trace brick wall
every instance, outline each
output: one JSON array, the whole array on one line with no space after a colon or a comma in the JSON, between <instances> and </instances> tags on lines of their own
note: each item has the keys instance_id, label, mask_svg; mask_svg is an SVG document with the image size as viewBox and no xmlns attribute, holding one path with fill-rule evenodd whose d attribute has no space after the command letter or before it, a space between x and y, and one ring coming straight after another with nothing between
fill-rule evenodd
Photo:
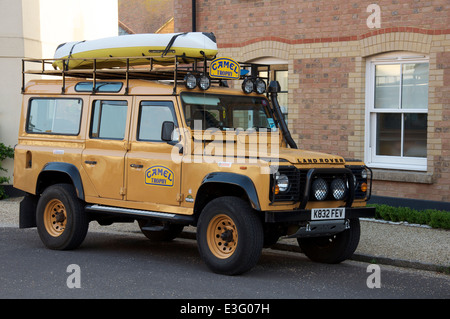
<instances>
[{"instance_id":1,"label":"brick wall","mask_svg":"<svg viewBox=\"0 0 450 319\"><path fill-rule=\"evenodd\" d=\"M218 41L219 55L232 57L241 62L268 56L286 60L289 73L289 125L293 137L301 148L337 154L347 157L364 159L365 145L366 59L374 55L394 51L416 52L430 57L427 153L427 172L408 172L385 170L375 170L374 194L378 195L444 201L450 202L450 23L450 5L447 0L424 1L418 0L403 1L393 0L377 1L381 9L381 28L370 30L365 22L371 13L366 12L367 7L373 1L307 1L197 0L197 31L214 32ZM189 31L191 27L191 0L175 0L175 31Z\"/></svg>"},{"instance_id":2,"label":"brick wall","mask_svg":"<svg viewBox=\"0 0 450 319\"><path fill-rule=\"evenodd\" d=\"M329 38L354 36L367 32L366 21L370 14L366 12L368 6L372 3L377 3L381 9L381 22L382 28L403 27L409 27L440 30L449 28L449 20L448 15L449 5L447 0L408 0L353 1L307 0L303 1L293 0L197 0L197 16L198 30L214 32L221 44L238 44L258 38L263 38L269 36L292 40L316 38ZM189 31L191 27L191 0L177 0L174 4L176 27L179 31Z\"/></svg>"}]
</instances>

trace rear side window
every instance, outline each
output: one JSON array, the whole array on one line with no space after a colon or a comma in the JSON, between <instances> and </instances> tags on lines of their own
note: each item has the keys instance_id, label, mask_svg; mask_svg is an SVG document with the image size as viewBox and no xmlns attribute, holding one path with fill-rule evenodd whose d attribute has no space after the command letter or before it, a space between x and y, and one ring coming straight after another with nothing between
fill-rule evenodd
<instances>
[{"instance_id":1,"label":"rear side window","mask_svg":"<svg viewBox=\"0 0 450 319\"><path fill-rule=\"evenodd\" d=\"M26 132L29 133L53 134L68 135L78 135L80 131L81 116L82 110L82 99L77 99L39 98L37 99L31 99L29 103L29 108L27 117Z\"/></svg>"},{"instance_id":2,"label":"rear side window","mask_svg":"<svg viewBox=\"0 0 450 319\"><path fill-rule=\"evenodd\" d=\"M127 101L96 100L94 103L91 123L90 138L109 139L114 139L121 140L125 137L125 132L127 116Z\"/></svg>"}]
</instances>

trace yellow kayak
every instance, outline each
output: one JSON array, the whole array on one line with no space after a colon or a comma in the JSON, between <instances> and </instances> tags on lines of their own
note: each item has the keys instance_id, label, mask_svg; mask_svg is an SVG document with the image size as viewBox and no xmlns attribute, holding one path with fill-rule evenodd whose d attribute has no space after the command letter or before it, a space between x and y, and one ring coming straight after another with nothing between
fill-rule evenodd
<instances>
[{"instance_id":1,"label":"yellow kayak","mask_svg":"<svg viewBox=\"0 0 450 319\"><path fill-rule=\"evenodd\" d=\"M176 56L184 55L188 57L197 58L201 58L205 56L209 59L214 58L217 53L217 46L215 37L213 33L193 32L186 33L156 34L137 34L112 37L88 41L70 42L62 44L56 49L54 57L55 61L53 65L55 68L68 70L75 69L88 69L93 68L94 59L96 59L96 68L101 68L122 67L126 65L126 61L125 57L137 57L129 60L130 66L137 65L149 64L149 57L153 58L153 63L164 64L173 63Z\"/></svg>"}]
</instances>

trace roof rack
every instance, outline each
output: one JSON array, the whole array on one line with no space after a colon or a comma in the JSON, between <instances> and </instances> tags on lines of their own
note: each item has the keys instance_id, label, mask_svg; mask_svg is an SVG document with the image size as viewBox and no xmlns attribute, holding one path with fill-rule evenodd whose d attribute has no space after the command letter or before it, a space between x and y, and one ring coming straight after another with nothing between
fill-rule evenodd
<instances>
[{"instance_id":1,"label":"roof rack","mask_svg":"<svg viewBox=\"0 0 450 319\"><path fill-rule=\"evenodd\" d=\"M209 63L213 59L183 56L164 56L165 62L161 62L160 58L146 57L144 59L148 60L148 64L133 65L136 60L142 61L143 57L123 57L119 58L115 57L90 58L78 59L70 58L60 59L22 59L22 85L21 92L25 93L26 75L46 75L62 77L61 94L66 93L66 77L89 79L93 79L93 85L92 92L96 92L97 80L109 80L120 79L126 81L125 92L126 96L129 92L129 79L158 80L166 80L173 81L175 94L178 82L184 80L186 75L190 73L196 75L207 74ZM270 65L246 63L240 63L241 68L249 71L248 74L257 74L262 70L267 72L267 77L260 77L268 81L270 77ZM91 62L92 68L66 69L58 69L54 66L56 62L62 63L63 66L69 65L69 60L74 61L79 60L85 62ZM123 66L120 67L104 67L111 60ZM30 64L35 67L31 69L26 69ZM221 84L223 80L216 80ZM173 61L167 62L168 58ZM240 78L249 77L245 75Z\"/></svg>"}]
</instances>

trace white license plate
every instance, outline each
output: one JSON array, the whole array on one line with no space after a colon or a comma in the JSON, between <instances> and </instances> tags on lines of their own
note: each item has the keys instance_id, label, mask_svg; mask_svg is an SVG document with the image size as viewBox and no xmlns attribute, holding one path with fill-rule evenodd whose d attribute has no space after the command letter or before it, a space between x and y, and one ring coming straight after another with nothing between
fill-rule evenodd
<instances>
[{"instance_id":1,"label":"white license plate","mask_svg":"<svg viewBox=\"0 0 450 319\"><path fill-rule=\"evenodd\" d=\"M341 208L326 208L312 209L311 212L311 220L327 220L344 219L345 217L345 208L339 207Z\"/></svg>"}]
</instances>

